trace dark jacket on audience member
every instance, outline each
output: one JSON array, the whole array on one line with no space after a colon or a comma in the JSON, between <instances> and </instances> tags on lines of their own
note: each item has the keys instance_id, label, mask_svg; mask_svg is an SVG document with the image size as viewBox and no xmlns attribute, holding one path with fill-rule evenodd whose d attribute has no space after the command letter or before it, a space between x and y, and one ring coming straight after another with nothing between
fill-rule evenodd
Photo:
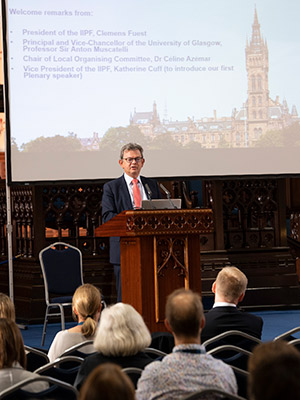
<instances>
[{"instance_id":1,"label":"dark jacket on audience member","mask_svg":"<svg viewBox=\"0 0 300 400\"><path fill-rule=\"evenodd\" d=\"M201 343L203 343L207 340L216 336L217 335L230 330L238 330L253 336L260 339L262 334L263 321L260 317L246 312L240 311L237 307L225 306L218 307L212 308L209 312L205 314L205 326L201 334Z\"/></svg>"}]
</instances>

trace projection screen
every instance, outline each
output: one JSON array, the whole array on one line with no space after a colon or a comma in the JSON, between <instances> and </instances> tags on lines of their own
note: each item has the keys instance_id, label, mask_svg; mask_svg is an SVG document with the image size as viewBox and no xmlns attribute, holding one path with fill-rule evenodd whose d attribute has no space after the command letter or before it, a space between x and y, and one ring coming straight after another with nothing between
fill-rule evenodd
<instances>
[{"instance_id":1,"label":"projection screen","mask_svg":"<svg viewBox=\"0 0 300 400\"><path fill-rule=\"evenodd\" d=\"M118 165L119 151L124 142L139 142L144 148L146 161L143 171L146 176L161 177L202 177L297 174L300 170L298 155L300 147L299 108L300 4L299 0L142 0L25 0L2 0L2 13L6 106L7 150L10 168L8 175L10 183L105 179L117 177L123 172Z\"/></svg>"}]
</instances>

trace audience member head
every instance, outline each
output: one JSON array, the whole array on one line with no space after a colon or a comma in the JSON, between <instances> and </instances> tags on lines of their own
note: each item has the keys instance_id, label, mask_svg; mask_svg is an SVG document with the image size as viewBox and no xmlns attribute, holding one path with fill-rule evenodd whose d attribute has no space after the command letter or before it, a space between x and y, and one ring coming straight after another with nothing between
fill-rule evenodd
<instances>
[{"instance_id":1,"label":"audience member head","mask_svg":"<svg viewBox=\"0 0 300 400\"><path fill-rule=\"evenodd\" d=\"M121 148L120 155L120 160L123 160L124 154L125 152L132 151L139 151L142 158L143 158L143 147L136 143L127 143Z\"/></svg>"},{"instance_id":2,"label":"audience member head","mask_svg":"<svg viewBox=\"0 0 300 400\"><path fill-rule=\"evenodd\" d=\"M236 267L224 267L218 274L216 280L212 286L212 290L215 294L215 301L221 302L225 302L237 304L244 298L245 293L247 286L248 281L246 275Z\"/></svg>"},{"instance_id":3,"label":"audience member head","mask_svg":"<svg viewBox=\"0 0 300 400\"><path fill-rule=\"evenodd\" d=\"M249 373L248 384L248 392L250 400L292 400L300 398L300 352L293 346L284 341L278 340L279 341L268 342L257 345L249 359L248 366Z\"/></svg>"},{"instance_id":4,"label":"audience member head","mask_svg":"<svg viewBox=\"0 0 300 400\"><path fill-rule=\"evenodd\" d=\"M15 308L13 303L11 299L6 294L2 293L0 293L0 318L7 318L11 320L15 321Z\"/></svg>"},{"instance_id":5,"label":"audience member head","mask_svg":"<svg viewBox=\"0 0 300 400\"><path fill-rule=\"evenodd\" d=\"M91 284L85 284L77 288L73 296L72 305L73 315L76 320L83 322L81 329L81 333L86 337L90 337L94 335L96 331L100 315L101 307L101 296L100 292L96 287Z\"/></svg>"},{"instance_id":6,"label":"audience member head","mask_svg":"<svg viewBox=\"0 0 300 400\"><path fill-rule=\"evenodd\" d=\"M94 343L94 346L97 351L107 356L123 356L134 355L149 346L151 342L151 335L142 317L130 304L118 303L106 308L102 312L99 326Z\"/></svg>"},{"instance_id":7,"label":"audience member head","mask_svg":"<svg viewBox=\"0 0 300 400\"><path fill-rule=\"evenodd\" d=\"M205 322L202 303L200 295L190 290L179 289L176 290L168 296L166 304L166 318L165 323L168 329L171 330L175 337L175 343L177 343L179 338L187 343L190 342L200 342L200 333L204 326Z\"/></svg>"},{"instance_id":8,"label":"audience member head","mask_svg":"<svg viewBox=\"0 0 300 400\"><path fill-rule=\"evenodd\" d=\"M16 361L24 368L26 368L26 358L22 336L20 331L18 327L15 322L6 318L0 318L0 369L5 368L11 368Z\"/></svg>"},{"instance_id":9,"label":"audience member head","mask_svg":"<svg viewBox=\"0 0 300 400\"><path fill-rule=\"evenodd\" d=\"M91 372L80 391L79 400L97 400L101 397L101 400L135 400L135 390L132 382L128 376L124 373L118 365L110 363L105 363L97 367Z\"/></svg>"}]
</instances>

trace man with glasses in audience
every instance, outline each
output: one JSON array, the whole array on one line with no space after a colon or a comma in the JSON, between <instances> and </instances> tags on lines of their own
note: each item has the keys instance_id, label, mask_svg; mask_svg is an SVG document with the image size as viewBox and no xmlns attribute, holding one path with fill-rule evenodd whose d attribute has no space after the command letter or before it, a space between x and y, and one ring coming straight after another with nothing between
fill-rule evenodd
<instances>
[{"instance_id":1,"label":"man with glasses in audience","mask_svg":"<svg viewBox=\"0 0 300 400\"><path fill-rule=\"evenodd\" d=\"M137 209L141 209L141 201L148 199L147 194L149 190L144 189L147 185L151 192L151 198L156 199L161 197L157 182L153 180L140 175L141 170L145 162L143 155L143 148L139 145L135 143L128 143L121 148L119 164L124 171L122 176L105 184L103 188L102 207L102 221L105 223L124 210ZM117 302L121 301L121 287L120 264L120 237L110 237L110 263L114 265L114 271L116 280L117 296Z\"/></svg>"}]
</instances>

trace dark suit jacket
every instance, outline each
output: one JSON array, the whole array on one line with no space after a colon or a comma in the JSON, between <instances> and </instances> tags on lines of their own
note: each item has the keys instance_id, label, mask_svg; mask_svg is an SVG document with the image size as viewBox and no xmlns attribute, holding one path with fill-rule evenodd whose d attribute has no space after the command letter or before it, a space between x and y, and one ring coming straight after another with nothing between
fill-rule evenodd
<instances>
[{"instance_id":1,"label":"dark suit jacket","mask_svg":"<svg viewBox=\"0 0 300 400\"><path fill-rule=\"evenodd\" d=\"M201 343L203 343L207 340L217 335L230 330L238 330L251 335L257 338L261 339L262 330L263 322L262 318L246 312L241 311L236 307L218 307L212 308L209 312L205 314L206 323L204 328L201 334ZM238 346L240 344L235 344Z\"/></svg>"},{"instance_id":2,"label":"dark suit jacket","mask_svg":"<svg viewBox=\"0 0 300 400\"><path fill-rule=\"evenodd\" d=\"M102 206L102 219L103 223L104 223L111 219L116 215L125 210L130 210L133 208L130 196L126 182L123 174L122 176L105 184L103 187ZM113 264L120 264L120 237L111 237L110 240L110 262ZM161 197L159 188L157 182L154 180L141 176L141 180L144 187L147 183L152 193L152 198L157 199Z\"/></svg>"}]
</instances>

